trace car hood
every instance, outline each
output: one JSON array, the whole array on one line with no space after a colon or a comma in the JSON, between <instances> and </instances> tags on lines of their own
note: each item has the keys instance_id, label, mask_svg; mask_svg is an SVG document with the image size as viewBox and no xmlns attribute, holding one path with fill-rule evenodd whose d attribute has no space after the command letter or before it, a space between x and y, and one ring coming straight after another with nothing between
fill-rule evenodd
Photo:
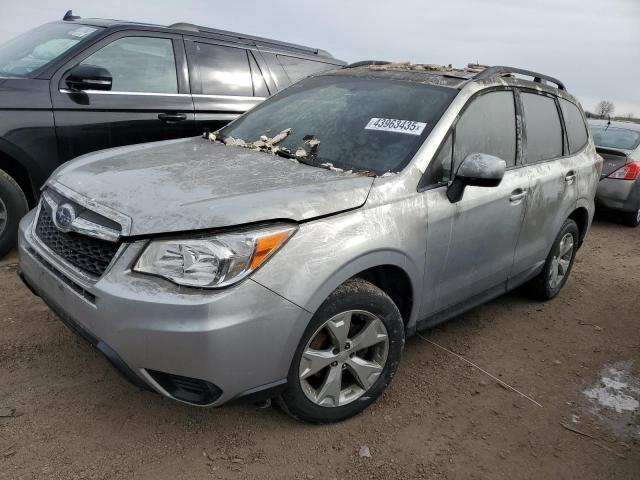
<instances>
[{"instance_id":1,"label":"car hood","mask_svg":"<svg viewBox=\"0 0 640 480\"><path fill-rule=\"evenodd\" d=\"M49 180L52 186L59 184L86 198L88 203L97 203L127 216L131 221L131 235L142 235L216 228L277 219L305 220L363 206L374 178L348 173L342 173L304 165L291 160L261 152L209 142L201 138L184 139L143 144L100 151L80 157L58 169Z\"/></svg>"}]
</instances>

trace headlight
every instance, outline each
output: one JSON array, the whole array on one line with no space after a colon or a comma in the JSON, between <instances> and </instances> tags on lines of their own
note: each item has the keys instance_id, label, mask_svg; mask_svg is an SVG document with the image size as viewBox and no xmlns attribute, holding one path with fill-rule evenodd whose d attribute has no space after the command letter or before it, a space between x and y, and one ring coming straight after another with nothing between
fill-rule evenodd
<instances>
[{"instance_id":1,"label":"headlight","mask_svg":"<svg viewBox=\"0 0 640 480\"><path fill-rule=\"evenodd\" d=\"M286 240L295 232L296 227L292 225L280 224L272 226L239 232L224 233L190 239L155 240L149 243L135 264L134 271L159 276L180 285L207 288L215 288L227 286L240 281L260 266L283 245Z\"/></svg>"}]
</instances>

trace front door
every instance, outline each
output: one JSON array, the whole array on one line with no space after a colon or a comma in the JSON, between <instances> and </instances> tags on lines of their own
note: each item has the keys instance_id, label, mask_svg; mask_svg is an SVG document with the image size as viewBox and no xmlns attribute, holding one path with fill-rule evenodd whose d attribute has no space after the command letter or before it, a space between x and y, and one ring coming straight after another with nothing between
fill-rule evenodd
<instances>
[{"instance_id":1,"label":"front door","mask_svg":"<svg viewBox=\"0 0 640 480\"><path fill-rule=\"evenodd\" d=\"M514 93L505 89L481 94L472 98L429 168L427 175L434 175L428 182L432 186L425 191L427 210L427 242L422 317L433 316L467 303L476 303L505 291L525 213L525 207L529 189L529 177L518 162L517 138L520 133L516 124ZM460 202L451 204L446 195L447 183L464 159L471 153L489 154L505 160L508 168L499 187L467 187Z\"/></svg>"},{"instance_id":2,"label":"front door","mask_svg":"<svg viewBox=\"0 0 640 480\"><path fill-rule=\"evenodd\" d=\"M111 147L196 135L193 104L189 90L186 68L181 68L185 61L183 42L179 35L149 34L152 32L122 32L108 37L92 47L61 69L52 79L51 91L60 159L65 161L88 152ZM111 74L113 82L111 91L97 91L91 90L76 92L69 90L65 82L69 70L79 64L86 64L106 68Z\"/></svg>"}]
</instances>

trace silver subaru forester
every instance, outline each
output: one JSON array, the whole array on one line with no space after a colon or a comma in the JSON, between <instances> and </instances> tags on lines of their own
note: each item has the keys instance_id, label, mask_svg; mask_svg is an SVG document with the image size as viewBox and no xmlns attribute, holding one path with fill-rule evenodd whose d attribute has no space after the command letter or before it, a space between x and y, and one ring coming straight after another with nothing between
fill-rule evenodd
<instances>
[{"instance_id":1,"label":"silver subaru forester","mask_svg":"<svg viewBox=\"0 0 640 480\"><path fill-rule=\"evenodd\" d=\"M311 422L330 422L345 419L365 409L387 388L397 368L406 337L525 284L541 299L552 299L566 283L577 251L591 224L601 165L579 104L559 80L538 73L506 67L451 67L365 62L307 78L279 93L219 131L192 138L117 148L87 155L59 168L46 183L39 206L22 220L20 228L20 276L72 330L89 341L136 385L192 405L217 406L238 398L276 398L287 414Z\"/></svg>"}]
</instances>

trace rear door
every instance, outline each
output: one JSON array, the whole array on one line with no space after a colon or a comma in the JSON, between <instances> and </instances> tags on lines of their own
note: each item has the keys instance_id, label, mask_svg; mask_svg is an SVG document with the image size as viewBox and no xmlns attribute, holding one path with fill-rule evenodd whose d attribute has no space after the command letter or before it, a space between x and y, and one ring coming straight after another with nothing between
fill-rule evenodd
<instances>
[{"instance_id":1,"label":"rear door","mask_svg":"<svg viewBox=\"0 0 640 480\"><path fill-rule=\"evenodd\" d=\"M191 84L196 117L196 127L200 132L207 128L213 131L221 127L261 102L270 95L260 67L252 50L237 45L214 41L197 37L190 37L185 40L188 58Z\"/></svg>"},{"instance_id":2,"label":"rear door","mask_svg":"<svg viewBox=\"0 0 640 480\"><path fill-rule=\"evenodd\" d=\"M518 161L518 127L516 122L514 93L510 90L501 89L477 95L471 99L428 169L425 194L428 212L427 248L422 316L430 316L469 302L473 303L504 292L511 269L524 215L530 180ZM459 165L471 153L489 154L505 160L508 168L499 187L467 187L461 202L451 204L446 195L447 187Z\"/></svg>"},{"instance_id":3,"label":"rear door","mask_svg":"<svg viewBox=\"0 0 640 480\"><path fill-rule=\"evenodd\" d=\"M531 193L528 199L527 212L522 231L521 240L516 253L513 276L516 284L521 276L526 277L543 264L562 225L576 207L579 195L578 186L582 176L592 174L583 170L585 163L580 161L579 151L586 146L588 136L585 131L583 137L583 145L574 145L576 154L571 153L557 97L534 90L521 90L519 96L522 107L523 121L525 128L526 168L531 184ZM587 166L592 170L592 165Z\"/></svg>"},{"instance_id":4,"label":"rear door","mask_svg":"<svg viewBox=\"0 0 640 480\"><path fill-rule=\"evenodd\" d=\"M189 91L184 46L180 35L146 32L123 31L113 34L94 45L69 62L54 75L51 82L51 93L60 157L64 161L85 153L106 148L137 143L184 137L196 134L192 99ZM79 64L88 64L107 68L113 77L112 91L70 91L65 82L69 70Z\"/></svg>"}]
</instances>

